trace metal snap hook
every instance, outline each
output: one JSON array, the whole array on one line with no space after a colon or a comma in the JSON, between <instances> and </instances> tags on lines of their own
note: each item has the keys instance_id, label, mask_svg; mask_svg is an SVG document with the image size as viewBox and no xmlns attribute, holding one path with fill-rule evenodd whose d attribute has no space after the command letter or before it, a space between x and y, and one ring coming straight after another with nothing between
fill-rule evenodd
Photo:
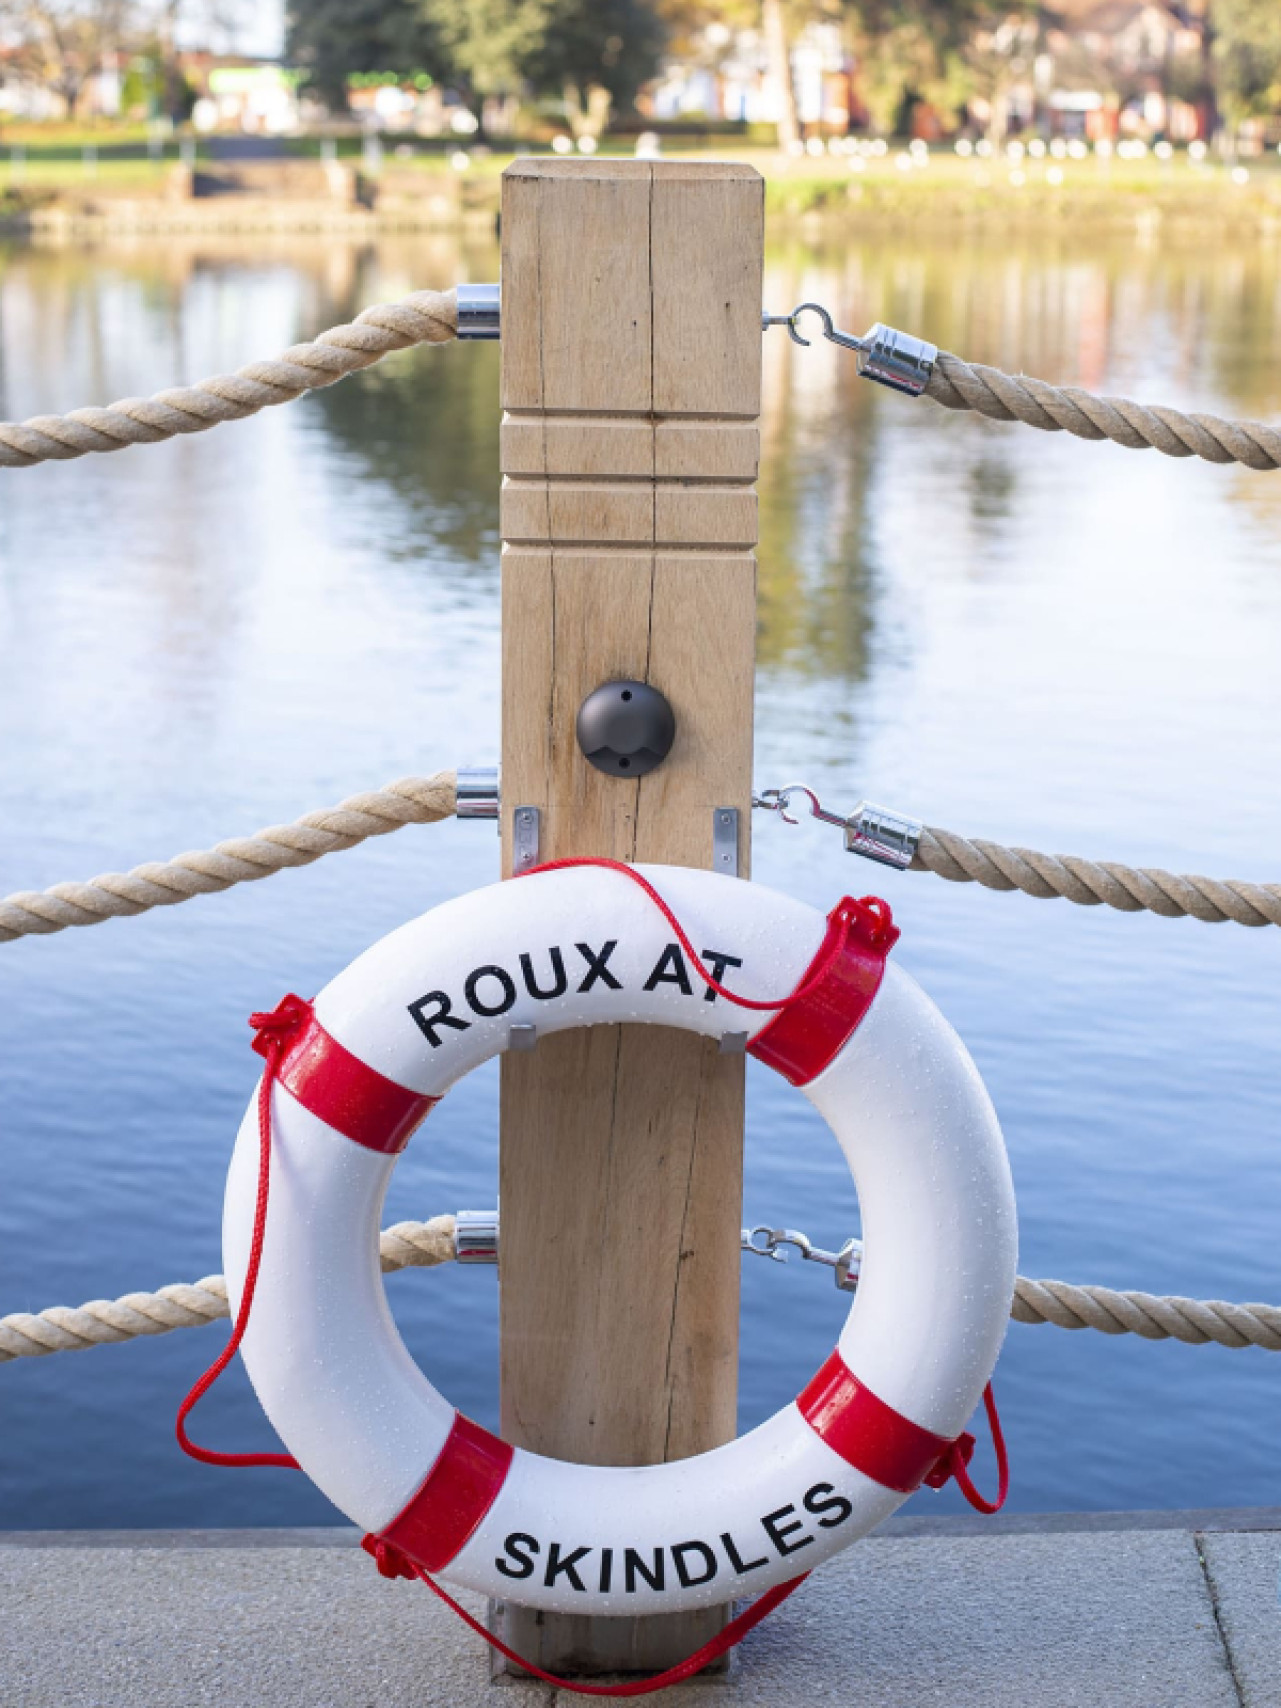
<instances>
[{"instance_id":1,"label":"metal snap hook","mask_svg":"<svg viewBox=\"0 0 1281 1708\"><path fill-rule=\"evenodd\" d=\"M824 306L811 302L804 302L791 312L793 324L804 312L812 312L819 316L822 323L823 337L839 341L840 335L835 332L831 315ZM811 341L803 337L793 328L792 335L797 343L809 347Z\"/></svg>"},{"instance_id":2,"label":"metal snap hook","mask_svg":"<svg viewBox=\"0 0 1281 1708\"><path fill-rule=\"evenodd\" d=\"M811 340L802 335L797 326L798 317L806 312L813 312L820 317L824 337L834 342L856 349L861 347L859 341L835 330L830 313L820 304L805 301L786 315L779 316L764 312L762 318L763 331L774 325L785 325L790 337L796 344L807 348L811 347Z\"/></svg>"},{"instance_id":3,"label":"metal snap hook","mask_svg":"<svg viewBox=\"0 0 1281 1708\"><path fill-rule=\"evenodd\" d=\"M769 788L753 794L753 808L777 812L785 823L794 825L800 821L789 811L792 795L803 795L813 818L844 830L846 850L899 870L912 866L924 833L924 827L921 822L867 801L861 801L847 818L823 808L814 790L800 782L781 788Z\"/></svg>"},{"instance_id":4,"label":"metal snap hook","mask_svg":"<svg viewBox=\"0 0 1281 1708\"><path fill-rule=\"evenodd\" d=\"M846 819L823 808L815 792L806 784L796 783L777 790L766 791L765 795L772 798L767 802L763 800L761 804L768 804L770 810L777 810L785 823L794 824L800 822L788 812L792 794L799 794L805 796L812 817L820 821L845 828Z\"/></svg>"},{"instance_id":5,"label":"metal snap hook","mask_svg":"<svg viewBox=\"0 0 1281 1708\"><path fill-rule=\"evenodd\" d=\"M776 1230L764 1225L759 1225L749 1230L741 1230L741 1249L780 1263L787 1263L786 1253L777 1250ZM756 1240L758 1235L764 1236L765 1244L757 1244Z\"/></svg>"},{"instance_id":6,"label":"metal snap hook","mask_svg":"<svg viewBox=\"0 0 1281 1708\"><path fill-rule=\"evenodd\" d=\"M824 338L842 347L861 353L867 348L866 339L840 331L834 327L831 314L822 305L807 302L798 306L793 312L793 319L807 311L816 313L821 319ZM809 341L801 338L796 333L797 342L808 343Z\"/></svg>"},{"instance_id":7,"label":"metal snap hook","mask_svg":"<svg viewBox=\"0 0 1281 1708\"><path fill-rule=\"evenodd\" d=\"M762 315L762 330L767 331L770 327L778 325L785 326L792 341L807 348L810 341L799 335L794 321L799 310L795 310L785 315L774 315L765 310Z\"/></svg>"}]
</instances>

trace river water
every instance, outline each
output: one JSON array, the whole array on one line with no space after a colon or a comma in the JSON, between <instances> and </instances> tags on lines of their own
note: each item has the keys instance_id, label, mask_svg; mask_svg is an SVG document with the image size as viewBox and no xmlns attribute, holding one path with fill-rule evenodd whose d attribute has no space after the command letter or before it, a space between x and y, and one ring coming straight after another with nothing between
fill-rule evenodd
<instances>
[{"instance_id":1,"label":"river water","mask_svg":"<svg viewBox=\"0 0 1281 1708\"><path fill-rule=\"evenodd\" d=\"M947 415L859 383L847 354L766 341L757 761L761 786L805 778L837 806L868 796L958 830L1038 847L1259 879L1281 876L1281 477L1177 462ZM397 776L495 756L498 742L497 349L472 345L401 356L326 393L192 440L2 476L0 521L0 892L92 875L250 831ZM1002 1116L1020 1199L1023 1273L1223 1298L1279 1300L1278 933L1125 916L854 867L831 830L756 823L755 875L826 907L844 890L884 889L905 932L898 955L936 997L973 1051ZM244 1016L289 989L310 992L404 918L497 875L491 829L453 823L397 836L223 897L0 949L0 1312L106 1296L218 1271L221 1191L232 1138L255 1076ZM1223 413L1281 413L1281 273L1275 248L1029 239L922 241L869 234L779 241L769 255L767 301L776 309L816 297L855 331L880 318L1002 366ZM67 409L223 372L415 287L496 275L493 251L416 238L362 246L292 238L0 251L0 418ZM996 1380L1015 1464L1011 1505L1026 1510L1217 1506L1281 1501L1274 1446L1281 1364L1274 1356L1013 1326ZM171 1526L326 1522L333 1510L296 1474L201 1468L173 1446L174 1405L226 1335L223 1327L0 1369L0 1526ZM796 1093L752 1069L746 1213L836 1244L857 1226L855 1198L834 1145ZM831 1347L845 1306L822 1271L745 1260L741 1426L751 1426L793 1394ZM451 1268L392 1277L388 1293L410 1346L450 1397L486 1423L496 1421L495 1275ZM496 1076L490 1070L453 1093L397 1170L388 1220L494 1201ZM196 1433L227 1448L270 1442L243 1372L232 1371L202 1408ZM952 1490L916 1507L955 1509Z\"/></svg>"}]
</instances>

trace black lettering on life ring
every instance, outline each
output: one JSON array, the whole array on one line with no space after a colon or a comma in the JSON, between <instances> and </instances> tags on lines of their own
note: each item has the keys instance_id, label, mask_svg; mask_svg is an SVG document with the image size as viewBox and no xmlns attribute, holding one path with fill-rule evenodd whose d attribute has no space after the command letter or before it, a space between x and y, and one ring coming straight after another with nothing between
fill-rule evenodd
<instances>
[{"instance_id":1,"label":"black lettering on life ring","mask_svg":"<svg viewBox=\"0 0 1281 1708\"><path fill-rule=\"evenodd\" d=\"M827 1528L837 1527L851 1517L853 1510L852 1503L845 1497L838 1494L830 1483L818 1483L810 1488L803 1497L803 1503L807 1511L817 1517L820 1527ZM832 1516L819 1516L826 1513Z\"/></svg>"},{"instance_id":2,"label":"black lettering on life ring","mask_svg":"<svg viewBox=\"0 0 1281 1708\"><path fill-rule=\"evenodd\" d=\"M742 1575L769 1564L769 1556L763 1556L759 1559L745 1562L740 1555L730 1532L724 1532L720 1538L732 1568L737 1574Z\"/></svg>"},{"instance_id":3,"label":"black lettering on life ring","mask_svg":"<svg viewBox=\"0 0 1281 1708\"><path fill-rule=\"evenodd\" d=\"M515 1003L517 994L515 984L505 969L496 965L486 965L473 970L465 981L465 994L468 1004L477 1015L488 1018L500 1015L508 1011ZM497 979L504 995L497 1005L487 1006L477 998L477 986L483 978Z\"/></svg>"},{"instance_id":4,"label":"black lettering on life ring","mask_svg":"<svg viewBox=\"0 0 1281 1708\"><path fill-rule=\"evenodd\" d=\"M596 1576L598 1592L605 1596L613 1590L616 1548L600 1547L598 1571L590 1565L590 1556L597 1551L592 1545L555 1541L541 1542L530 1534L516 1532L506 1536L503 1554L495 1559L496 1569L509 1579L522 1580L535 1576L538 1555L543 1558L543 1586L554 1589L559 1582L579 1593L588 1593L583 1574ZM631 1597L647 1589L662 1593L666 1587L667 1555L670 1551L673 1575L683 1589L712 1584L721 1570L721 1559L711 1543L693 1538L651 1550L623 1547L622 1591ZM779 1557L785 1558L811 1544L816 1538L799 1514L797 1503L789 1503L758 1519ZM829 1482L813 1483L800 1498L800 1506L826 1530L846 1523L853 1515L853 1503ZM742 1577L772 1564L772 1554L745 1558L730 1530L718 1536L723 1554L734 1575Z\"/></svg>"},{"instance_id":5,"label":"black lettering on life ring","mask_svg":"<svg viewBox=\"0 0 1281 1708\"><path fill-rule=\"evenodd\" d=\"M534 1568L533 1554L540 1552L540 1543L534 1537L524 1533L511 1533L504 1541L504 1552L515 1564L510 1564L502 1555L495 1559L496 1570L512 1579L525 1579L532 1575Z\"/></svg>"},{"instance_id":6,"label":"black lettering on life ring","mask_svg":"<svg viewBox=\"0 0 1281 1708\"><path fill-rule=\"evenodd\" d=\"M660 1591L664 1590L665 1573L664 1548L660 1546L654 1549L652 1571L646 1565L639 1552L628 1546L624 1551L624 1591L630 1594L636 1592L636 1579L638 1574L645 1579L652 1590Z\"/></svg>"},{"instance_id":7,"label":"black lettering on life ring","mask_svg":"<svg viewBox=\"0 0 1281 1708\"><path fill-rule=\"evenodd\" d=\"M407 1006L410 1014L433 1048L441 1047L441 1040L436 1033L436 1027L446 1026L459 1030L469 1029L471 1023L453 1016L451 1012L452 1000L444 991L432 991ZM434 1013L427 1013L428 1004L437 1006Z\"/></svg>"},{"instance_id":8,"label":"black lettering on life ring","mask_svg":"<svg viewBox=\"0 0 1281 1708\"><path fill-rule=\"evenodd\" d=\"M569 985L562 952L558 946L551 946L548 951L554 983L550 989L540 988L535 978L532 955L522 952L519 957L524 983L529 995L536 1000L549 1001L564 995Z\"/></svg>"},{"instance_id":9,"label":"black lettering on life ring","mask_svg":"<svg viewBox=\"0 0 1281 1708\"><path fill-rule=\"evenodd\" d=\"M730 967L741 968L743 964L742 959L717 950L704 948L701 952L703 960L710 964L711 977L718 983L723 983L726 969ZM713 1002L717 999L718 992L709 984L704 990L704 1001Z\"/></svg>"},{"instance_id":10,"label":"black lettering on life ring","mask_svg":"<svg viewBox=\"0 0 1281 1708\"><path fill-rule=\"evenodd\" d=\"M704 1541L692 1540L672 1545L671 1552L676 1573L684 1589L709 1583L717 1575L718 1565L714 1551ZM691 1575L685 1559L688 1553L698 1553L705 1568L701 1575Z\"/></svg>"},{"instance_id":11,"label":"black lettering on life ring","mask_svg":"<svg viewBox=\"0 0 1281 1708\"><path fill-rule=\"evenodd\" d=\"M608 940L597 954L587 943L577 942L575 947L588 963L588 971L578 988L579 995L589 991L598 979L608 988L618 990L622 988L621 982L607 969L608 959L617 947L617 940Z\"/></svg>"},{"instance_id":12,"label":"black lettering on life ring","mask_svg":"<svg viewBox=\"0 0 1281 1708\"><path fill-rule=\"evenodd\" d=\"M642 988L647 992L653 991L660 983L671 983L677 985L686 996L693 995L686 964L678 943L669 943L664 949L658 961Z\"/></svg>"},{"instance_id":13,"label":"black lettering on life ring","mask_svg":"<svg viewBox=\"0 0 1281 1708\"><path fill-rule=\"evenodd\" d=\"M548 1588L554 1587L557 1576L563 1573L567 1576L571 1585L576 1591L585 1592L585 1586L576 1569L577 1563L584 1558L593 1550L588 1546L581 1546L569 1552L562 1558L559 1544L553 1541L549 1546L544 1582L544 1586Z\"/></svg>"},{"instance_id":14,"label":"black lettering on life ring","mask_svg":"<svg viewBox=\"0 0 1281 1708\"><path fill-rule=\"evenodd\" d=\"M812 1543L813 1537L805 1533L801 1540L788 1543L787 1538L804 1529L803 1522L798 1519L791 1523L785 1524L779 1522L796 1511L795 1505L790 1503L761 1518L761 1524L783 1558Z\"/></svg>"}]
</instances>

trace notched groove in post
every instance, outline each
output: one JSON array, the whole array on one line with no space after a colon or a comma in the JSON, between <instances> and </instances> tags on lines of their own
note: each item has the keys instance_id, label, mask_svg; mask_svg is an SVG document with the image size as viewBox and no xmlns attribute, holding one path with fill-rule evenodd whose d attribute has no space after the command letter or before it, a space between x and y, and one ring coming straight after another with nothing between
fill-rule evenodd
<instances>
[{"instance_id":1,"label":"notched groove in post","mask_svg":"<svg viewBox=\"0 0 1281 1708\"><path fill-rule=\"evenodd\" d=\"M758 416L726 411L669 411L649 409L627 410L575 410L559 407L545 413L529 407L507 406L503 410L502 425L525 425L576 426L586 422L594 426L617 421L624 424L643 423L659 427L675 425L706 429L722 425L735 429L756 430Z\"/></svg>"},{"instance_id":2,"label":"notched groove in post","mask_svg":"<svg viewBox=\"0 0 1281 1708\"><path fill-rule=\"evenodd\" d=\"M565 491L589 493L606 492L620 486L653 487L656 491L680 491L694 488L709 492L755 492L756 476L727 477L722 475L662 475L655 473L612 473L589 477L567 473L532 473L509 471L502 476L504 488L538 489L546 487L556 487Z\"/></svg>"},{"instance_id":3,"label":"notched groove in post","mask_svg":"<svg viewBox=\"0 0 1281 1708\"><path fill-rule=\"evenodd\" d=\"M752 545L741 539L726 542L702 541L695 542L639 539L621 542L587 539L566 539L542 540L532 536L509 538L503 543L517 550L554 552L561 561L572 552L593 557L609 556L638 557L653 549L661 556L685 556L723 559L753 556Z\"/></svg>"}]
</instances>

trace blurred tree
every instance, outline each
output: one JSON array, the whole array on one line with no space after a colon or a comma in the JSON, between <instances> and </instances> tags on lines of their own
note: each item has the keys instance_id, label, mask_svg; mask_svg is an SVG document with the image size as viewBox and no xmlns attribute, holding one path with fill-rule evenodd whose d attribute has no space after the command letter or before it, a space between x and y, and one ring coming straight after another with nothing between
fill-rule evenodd
<instances>
[{"instance_id":1,"label":"blurred tree","mask_svg":"<svg viewBox=\"0 0 1281 1708\"><path fill-rule=\"evenodd\" d=\"M1210 15L1213 33L1212 60L1215 70L1219 104L1232 132L1248 117L1275 112L1281 105L1281 4L1276 0L1213 0Z\"/></svg>"},{"instance_id":2,"label":"blurred tree","mask_svg":"<svg viewBox=\"0 0 1281 1708\"><path fill-rule=\"evenodd\" d=\"M139 0L146 7L149 35L144 48L160 68L159 110L176 122L189 119L196 95L184 76L179 62L180 40L197 41L210 48L218 41L235 42L237 32L249 19L247 8L252 6L252 0Z\"/></svg>"},{"instance_id":3,"label":"blurred tree","mask_svg":"<svg viewBox=\"0 0 1281 1708\"><path fill-rule=\"evenodd\" d=\"M655 74L667 32L654 0L419 0L419 10L432 26L456 73L478 97L509 95L526 85L539 95L557 95L564 101L567 120L576 135L600 136L614 107L631 105L640 86Z\"/></svg>"},{"instance_id":4,"label":"blurred tree","mask_svg":"<svg viewBox=\"0 0 1281 1708\"><path fill-rule=\"evenodd\" d=\"M308 85L339 111L346 105L348 77L354 73L385 70L406 73L423 69L442 77L451 69L434 23L420 0L286 0L285 57L308 74Z\"/></svg>"},{"instance_id":5,"label":"blurred tree","mask_svg":"<svg viewBox=\"0 0 1281 1708\"><path fill-rule=\"evenodd\" d=\"M614 105L630 105L639 87L655 73L666 32L654 0L287 0L287 55L308 70L312 86L333 102L344 97L348 74L364 70L424 68L470 93L478 105L489 97L513 96L526 89L563 98L569 122L577 134L600 134Z\"/></svg>"},{"instance_id":6,"label":"blurred tree","mask_svg":"<svg viewBox=\"0 0 1281 1708\"><path fill-rule=\"evenodd\" d=\"M980 0L851 0L846 8L851 39L858 59L859 88L874 128L884 134L905 128L912 103L918 100L930 103L945 124L954 123L982 77L983 65L966 57L974 52L976 32L986 23L995 29L997 14L1003 15L1012 8L986 5Z\"/></svg>"},{"instance_id":7,"label":"blurred tree","mask_svg":"<svg viewBox=\"0 0 1281 1708\"><path fill-rule=\"evenodd\" d=\"M574 134L601 135L613 109L632 107L639 89L657 73L667 33L651 0L561 0L541 50L532 57L527 69L536 88L561 91Z\"/></svg>"},{"instance_id":8,"label":"blurred tree","mask_svg":"<svg viewBox=\"0 0 1281 1708\"><path fill-rule=\"evenodd\" d=\"M12 51L12 62L22 75L53 90L64 101L68 117L74 115L86 85L114 55L129 50L139 24L139 9L132 0L0 0L0 38Z\"/></svg>"},{"instance_id":9,"label":"blurred tree","mask_svg":"<svg viewBox=\"0 0 1281 1708\"><path fill-rule=\"evenodd\" d=\"M963 38L954 54L958 68L958 111L971 101L987 113L983 129L994 146L1001 146L1009 129L1011 92L1016 84L1029 82L1037 52L1043 45L1043 23L1039 4L1007 5L973 4L968 10ZM1083 47L1078 50L1083 63L1088 60L1091 69L1083 74L1087 83L1109 87L1105 67ZM1066 70L1066 62L1060 62L1059 70Z\"/></svg>"},{"instance_id":10,"label":"blurred tree","mask_svg":"<svg viewBox=\"0 0 1281 1708\"><path fill-rule=\"evenodd\" d=\"M777 133L779 148L787 152L795 152L800 142L800 126L792 70L788 10L781 0L762 0L761 19L769 71L778 104Z\"/></svg>"},{"instance_id":11,"label":"blurred tree","mask_svg":"<svg viewBox=\"0 0 1281 1708\"><path fill-rule=\"evenodd\" d=\"M411 9L420 17L439 43L451 81L462 83L478 97L513 94L525 84L529 62L543 45L557 8L556 0L411 0Z\"/></svg>"},{"instance_id":12,"label":"blurred tree","mask_svg":"<svg viewBox=\"0 0 1281 1708\"><path fill-rule=\"evenodd\" d=\"M659 0L659 11L670 32L673 47L679 57L690 57L697 37L715 25L732 32L758 31L765 51L766 66L778 100L777 128L779 148L791 151L800 140L800 127L792 69L792 51L796 36L817 16L839 17L842 10L841 0Z\"/></svg>"}]
</instances>

